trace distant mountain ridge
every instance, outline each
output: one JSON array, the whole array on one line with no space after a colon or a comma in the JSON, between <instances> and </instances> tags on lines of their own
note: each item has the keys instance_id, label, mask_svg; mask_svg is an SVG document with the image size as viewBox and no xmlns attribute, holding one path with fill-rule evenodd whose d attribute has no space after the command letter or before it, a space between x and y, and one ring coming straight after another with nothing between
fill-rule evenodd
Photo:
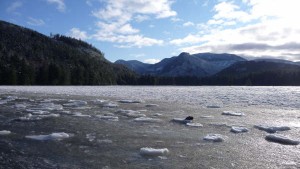
<instances>
[{"instance_id":1,"label":"distant mountain ridge","mask_svg":"<svg viewBox=\"0 0 300 169\"><path fill-rule=\"evenodd\" d=\"M244 61L247 60L236 55L230 54L226 54L202 53L190 55L189 53L184 52L179 55L169 58L164 59L158 63L154 64L147 64L137 61L129 61L119 60L115 62L115 63L124 65L136 72L140 74L147 74L157 76L175 77L182 76L205 77L213 75L222 70L237 62Z\"/></svg>"}]
</instances>

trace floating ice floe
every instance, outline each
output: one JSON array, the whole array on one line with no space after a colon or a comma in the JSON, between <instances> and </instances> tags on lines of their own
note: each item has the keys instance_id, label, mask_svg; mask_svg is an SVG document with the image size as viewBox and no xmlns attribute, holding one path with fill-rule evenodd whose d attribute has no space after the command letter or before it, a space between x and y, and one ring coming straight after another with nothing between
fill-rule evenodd
<instances>
[{"instance_id":1,"label":"floating ice floe","mask_svg":"<svg viewBox=\"0 0 300 169\"><path fill-rule=\"evenodd\" d=\"M157 157L160 156L165 155L169 153L169 150L167 148L157 149L149 147L144 147L140 149L140 154L143 156Z\"/></svg>"},{"instance_id":2,"label":"floating ice floe","mask_svg":"<svg viewBox=\"0 0 300 169\"><path fill-rule=\"evenodd\" d=\"M47 135L29 135L24 137L26 138L36 140L42 141L49 140L60 140L65 139L70 137L70 135L64 132L60 132L58 133L54 133Z\"/></svg>"},{"instance_id":3,"label":"floating ice floe","mask_svg":"<svg viewBox=\"0 0 300 169\"><path fill-rule=\"evenodd\" d=\"M117 116L105 115L96 115L97 118L104 120L115 121L119 121L119 118Z\"/></svg>"},{"instance_id":4,"label":"floating ice floe","mask_svg":"<svg viewBox=\"0 0 300 169\"><path fill-rule=\"evenodd\" d=\"M280 135L276 134L270 134L265 137L265 138L267 141L274 142L286 145L298 145L300 142L299 140L294 140L285 136Z\"/></svg>"},{"instance_id":5,"label":"floating ice floe","mask_svg":"<svg viewBox=\"0 0 300 169\"><path fill-rule=\"evenodd\" d=\"M114 108L118 107L118 104L110 102L109 103L103 104L102 107L107 108Z\"/></svg>"},{"instance_id":6,"label":"floating ice floe","mask_svg":"<svg viewBox=\"0 0 300 169\"><path fill-rule=\"evenodd\" d=\"M5 130L1 130L0 133L0 135L7 135L11 134L11 131Z\"/></svg>"},{"instance_id":7,"label":"floating ice floe","mask_svg":"<svg viewBox=\"0 0 300 169\"><path fill-rule=\"evenodd\" d=\"M200 116L200 118L213 118L213 116L203 115L204 116Z\"/></svg>"},{"instance_id":8,"label":"floating ice floe","mask_svg":"<svg viewBox=\"0 0 300 169\"><path fill-rule=\"evenodd\" d=\"M95 140L96 138L97 137L93 134L86 134L86 138L91 142Z\"/></svg>"},{"instance_id":9,"label":"floating ice floe","mask_svg":"<svg viewBox=\"0 0 300 169\"><path fill-rule=\"evenodd\" d=\"M41 103L37 106L39 107L33 108L31 109L41 110L45 110L49 111L56 110L63 110L63 106L59 104L49 103Z\"/></svg>"},{"instance_id":10,"label":"floating ice floe","mask_svg":"<svg viewBox=\"0 0 300 169\"><path fill-rule=\"evenodd\" d=\"M225 140L223 135L219 134L210 134L206 135L203 139L203 140L215 142L223 142Z\"/></svg>"},{"instance_id":11,"label":"floating ice floe","mask_svg":"<svg viewBox=\"0 0 300 169\"><path fill-rule=\"evenodd\" d=\"M228 111L224 111L223 110L222 115L235 116L244 116L244 113L238 112Z\"/></svg>"},{"instance_id":12,"label":"floating ice floe","mask_svg":"<svg viewBox=\"0 0 300 169\"><path fill-rule=\"evenodd\" d=\"M92 100L92 103L95 104L99 105L100 104L101 105L109 101L106 100L98 99L95 100Z\"/></svg>"},{"instance_id":13,"label":"floating ice floe","mask_svg":"<svg viewBox=\"0 0 300 169\"><path fill-rule=\"evenodd\" d=\"M145 105L145 107L159 107L159 105L157 104L149 104Z\"/></svg>"},{"instance_id":14,"label":"floating ice floe","mask_svg":"<svg viewBox=\"0 0 300 169\"><path fill-rule=\"evenodd\" d=\"M234 133L239 133L248 132L249 130L245 127L236 126L232 126L230 131Z\"/></svg>"},{"instance_id":15,"label":"floating ice floe","mask_svg":"<svg viewBox=\"0 0 300 169\"><path fill-rule=\"evenodd\" d=\"M43 115L50 114L50 112L49 111L39 110L26 109L26 111L36 115Z\"/></svg>"},{"instance_id":16,"label":"floating ice floe","mask_svg":"<svg viewBox=\"0 0 300 169\"><path fill-rule=\"evenodd\" d=\"M187 126L194 127L203 127L203 125L199 123L186 123Z\"/></svg>"},{"instance_id":17,"label":"floating ice floe","mask_svg":"<svg viewBox=\"0 0 300 169\"><path fill-rule=\"evenodd\" d=\"M70 100L69 103L62 104L64 105L62 106L71 107L80 107L88 105L87 104L87 102L86 101L78 100Z\"/></svg>"},{"instance_id":18,"label":"floating ice floe","mask_svg":"<svg viewBox=\"0 0 300 169\"><path fill-rule=\"evenodd\" d=\"M116 112L116 113L124 115L124 116L136 118L139 117L145 117L146 115L139 112L140 111L129 110L125 110L121 109Z\"/></svg>"},{"instance_id":19,"label":"floating ice floe","mask_svg":"<svg viewBox=\"0 0 300 169\"><path fill-rule=\"evenodd\" d=\"M183 124L192 123L192 120L188 120L185 118L175 118L170 121Z\"/></svg>"},{"instance_id":20,"label":"floating ice floe","mask_svg":"<svg viewBox=\"0 0 300 169\"><path fill-rule=\"evenodd\" d=\"M142 103L142 101L136 100L120 100L117 102L124 103Z\"/></svg>"},{"instance_id":21,"label":"floating ice floe","mask_svg":"<svg viewBox=\"0 0 300 169\"><path fill-rule=\"evenodd\" d=\"M282 131L291 130L291 128L287 126L272 126L258 125L254 125L254 128L258 128L257 129L265 131L269 133L276 133L278 131Z\"/></svg>"},{"instance_id":22,"label":"floating ice floe","mask_svg":"<svg viewBox=\"0 0 300 169\"><path fill-rule=\"evenodd\" d=\"M83 114L80 112L75 112L73 115L73 116L78 117L92 117L89 115Z\"/></svg>"},{"instance_id":23,"label":"floating ice floe","mask_svg":"<svg viewBox=\"0 0 300 169\"><path fill-rule=\"evenodd\" d=\"M161 120L156 118L144 117L138 117L140 118L135 118L134 121L137 122L161 122Z\"/></svg>"},{"instance_id":24,"label":"floating ice floe","mask_svg":"<svg viewBox=\"0 0 300 169\"><path fill-rule=\"evenodd\" d=\"M26 109L27 106L24 104L22 104L18 103L20 104L16 104L12 107L14 108L19 109Z\"/></svg>"}]
</instances>

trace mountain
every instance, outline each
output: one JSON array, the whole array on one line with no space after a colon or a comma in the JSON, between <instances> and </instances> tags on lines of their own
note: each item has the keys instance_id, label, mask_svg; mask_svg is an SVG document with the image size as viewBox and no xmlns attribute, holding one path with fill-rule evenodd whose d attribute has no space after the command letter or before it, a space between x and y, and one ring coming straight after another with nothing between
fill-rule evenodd
<instances>
[{"instance_id":1,"label":"mountain","mask_svg":"<svg viewBox=\"0 0 300 169\"><path fill-rule=\"evenodd\" d=\"M106 60L103 53L91 45L83 41L61 35L52 35L49 37L32 30L3 21L0 21L0 84L11 85L82 85L127 84L134 84L136 77L134 72L123 66L112 63Z\"/></svg>"},{"instance_id":2,"label":"mountain","mask_svg":"<svg viewBox=\"0 0 300 169\"><path fill-rule=\"evenodd\" d=\"M183 76L204 77L210 76L237 62L245 61L245 59L233 54L223 54L203 53L195 54L191 55L188 53L183 52L178 56L163 59L161 62L152 65L150 64L145 64L141 62L137 61L118 61L114 63L122 64L133 70L138 73L143 75L147 74L156 76L173 77Z\"/></svg>"},{"instance_id":3,"label":"mountain","mask_svg":"<svg viewBox=\"0 0 300 169\"><path fill-rule=\"evenodd\" d=\"M252 85L300 85L300 65L292 64L293 62L286 61L274 62L274 60L256 60L252 61L248 61L240 62L236 63L225 69L213 76L209 78L210 83L207 84L231 85L247 85L245 84Z\"/></svg>"}]
</instances>

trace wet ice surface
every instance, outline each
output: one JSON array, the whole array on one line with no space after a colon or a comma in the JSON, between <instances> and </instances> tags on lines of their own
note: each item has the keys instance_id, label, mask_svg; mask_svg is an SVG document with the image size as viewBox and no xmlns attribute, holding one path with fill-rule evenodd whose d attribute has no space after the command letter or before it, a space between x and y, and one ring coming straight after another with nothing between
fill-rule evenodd
<instances>
[{"instance_id":1,"label":"wet ice surface","mask_svg":"<svg viewBox=\"0 0 300 169\"><path fill-rule=\"evenodd\" d=\"M298 143L300 132L300 99L300 87L116 87L46 87L12 87L0 86L0 168L122 168L281 168L300 168L300 151L299 146L286 144ZM276 127L276 135L270 135L264 130L258 130L253 126L259 126L267 129ZM194 116L193 120L188 122L182 121L188 116ZM233 116L238 112L243 112L245 116ZM222 115L222 113L230 111L231 115ZM222 138L221 142L213 141ZM290 130L282 129L289 126ZM177 118L177 123L171 120ZM243 132L246 128L249 132Z\"/></svg>"}]
</instances>

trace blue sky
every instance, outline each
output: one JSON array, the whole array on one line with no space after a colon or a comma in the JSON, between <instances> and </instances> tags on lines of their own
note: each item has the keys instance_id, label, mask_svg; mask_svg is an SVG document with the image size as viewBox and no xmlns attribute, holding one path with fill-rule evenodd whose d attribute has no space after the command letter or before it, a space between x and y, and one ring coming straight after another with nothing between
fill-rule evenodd
<instances>
[{"instance_id":1,"label":"blue sky","mask_svg":"<svg viewBox=\"0 0 300 169\"><path fill-rule=\"evenodd\" d=\"M299 8L300 4L299 0L33 0L0 0L0 19L30 28L47 35L59 33L86 41L104 52L107 59L113 61L118 59L131 60L139 60L144 62L153 63L167 57L177 56L180 52L199 53L203 52L224 53L233 53L250 58L257 57L269 57L300 61L300 23L297 18L300 14Z\"/></svg>"}]
</instances>

